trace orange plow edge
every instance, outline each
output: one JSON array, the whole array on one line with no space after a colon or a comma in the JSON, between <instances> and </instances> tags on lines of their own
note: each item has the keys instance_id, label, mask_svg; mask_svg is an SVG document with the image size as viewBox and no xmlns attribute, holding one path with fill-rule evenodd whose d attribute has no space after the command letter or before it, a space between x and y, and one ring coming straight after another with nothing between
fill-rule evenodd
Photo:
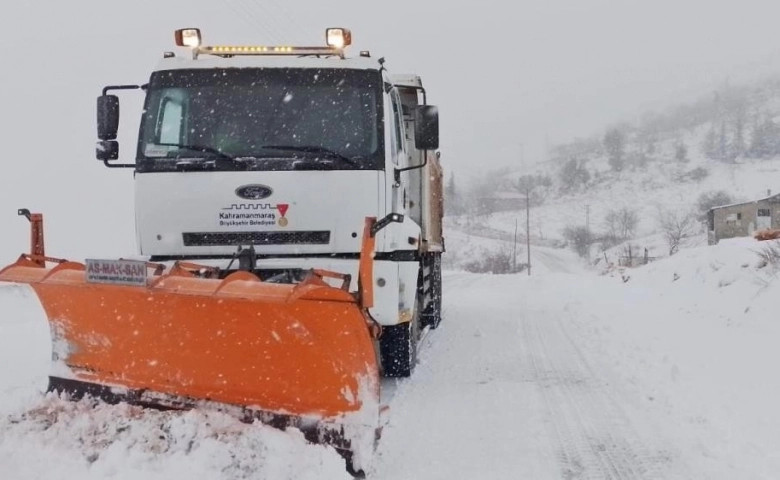
<instances>
[{"instance_id":1,"label":"orange plow edge","mask_svg":"<svg viewBox=\"0 0 780 480\"><path fill-rule=\"evenodd\" d=\"M48 317L52 343L52 365L48 390L70 393L78 398L87 393L111 402L121 401L162 408L183 409L199 407L225 409L245 421L258 420L279 428L295 427L303 431L310 442L330 444L345 457L349 470L359 471L365 449L374 448L379 436L379 370L375 346L377 332L360 295L348 292L349 278L342 288L331 286L322 278L345 276L328 272L312 271L306 280L295 285L265 283L249 272L235 272L224 278L202 278L188 268L175 266L163 274L159 268L142 286L132 286L89 282L84 264L60 261L49 269L40 250L37 255L24 255L15 263L0 271L0 281L28 284L34 289ZM367 219L366 232L371 230L373 219ZM361 259L361 270L371 262Z\"/></svg>"}]
</instances>

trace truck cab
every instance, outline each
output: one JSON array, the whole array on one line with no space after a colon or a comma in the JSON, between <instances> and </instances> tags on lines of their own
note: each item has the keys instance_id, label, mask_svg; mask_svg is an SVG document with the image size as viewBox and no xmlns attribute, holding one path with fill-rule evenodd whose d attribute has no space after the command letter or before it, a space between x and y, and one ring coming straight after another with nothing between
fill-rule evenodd
<instances>
[{"instance_id":1,"label":"truck cab","mask_svg":"<svg viewBox=\"0 0 780 480\"><path fill-rule=\"evenodd\" d=\"M199 29L176 30L176 45L185 49L184 56L167 51L145 84L107 86L98 100L98 142L95 156L108 167L134 170L137 244L140 256L152 262L196 261L218 267L224 276L238 269L250 271L268 282L298 283L313 268L348 273L356 283L364 217L394 220L377 234L374 274L375 304L369 314L384 330L380 339L384 372L391 376L407 376L413 368L421 328L438 326L441 316L441 273L443 196L438 137L438 110L427 104L427 94L418 75L390 75L383 59L373 59L368 51L349 59L344 52L351 43L351 32L345 28L327 29L325 47L261 46L203 46ZM133 163L118 163L119 99L112 90L141 90L145 97Z\"/></svg>"}]
</instances>

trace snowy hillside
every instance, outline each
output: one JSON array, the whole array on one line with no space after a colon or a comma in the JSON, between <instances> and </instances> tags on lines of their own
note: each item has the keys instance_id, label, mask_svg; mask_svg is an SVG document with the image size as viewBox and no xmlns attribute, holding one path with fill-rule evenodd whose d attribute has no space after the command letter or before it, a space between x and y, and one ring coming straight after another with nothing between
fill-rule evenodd
<instances>
[{"instance_id":1,"label":"snowy hillside","mask_svg":"<svg viewBox=\"0 0 780 480\"><path fill-rule=\"evenodd\" d=\"M701 221L701 198L719 193L730 203L750 201L780 192L780 91L777 78L765 81L741 87L724 87L714 95L658 113L648 114L632 122L624 122L595 133L593 137L555 146L551 151L552 159L524 170L510 169L489 172L469 186L449 193L455 202L450 204L448 226L461 234L504 241L493 244L495 249L505 248L514 241L516 227L520 241L519 255L524 257L526 218L524 185L531 185L530 232L533 245L559 248L565 244L565 229L589 226L592 243L589 261L603 260L605 250L612 258L625 248L627 242L642 253L646 247L651 258L669 255L669 248L661 237L660 217L670 215L691 216L690 228L682 248L706 244L706 233ZM636 220L628 238L608 239L613 230L607 220L609 215L620 211L630 213ZM619 134L618 146L608 138ZM612 164L615 156L620 157L619 168ZM460 268L464 265L453 260L451 266Z\"/></svg>"},{"instance_id":2,"label":"snowy hillside","mask_svg":"<svg viewBox=\"0 0 780 480\"><path fill-rule=\"evenodd\" d=\"M709 173L707 177L698 181L678 181L685 169L670 163L657 165L643 172L625 172L618 175L606 174L604 181L590 186L584 191L549 200L545 204L531 209L531 235L536 240L561 239L563 230L568 226L585 226L589 214L591 227L596 234L606 231L605 220L610 211L625 208L635 211L639 219L635 235L636 244L652 246L651 256L666 255L666 249L651 237L659 232L658 217L660 211L667 210L697 212L697 200L702 194L722 190L728 192L736 201L748 201L767 196L767 192L780 193L780 159L760 160L744 160L731 166L697 157L686 166L689 171L695 168L706 168ZM491 228L509 233L514 231L515 219L525 220L525 211L495 213L486 224ZM696 229L699 237L694 244L707 240L702 229Z\"/></svg>"}]
</instances>

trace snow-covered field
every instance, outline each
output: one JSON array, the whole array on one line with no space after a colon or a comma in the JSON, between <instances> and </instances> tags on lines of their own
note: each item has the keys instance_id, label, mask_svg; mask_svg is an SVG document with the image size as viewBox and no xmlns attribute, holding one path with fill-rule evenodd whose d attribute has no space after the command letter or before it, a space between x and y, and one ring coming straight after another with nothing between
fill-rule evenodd
<instances>
[{"instance_id":1,"label":"snow-covered field","mask_svg":"<svg viewBox=\"0 0 780 480\"><path fill-rule=\"evenodd\" d=\"M533 275L479 275L450 271L445 277L445 319L440 329L427 335L420 364L413 378L386 385L394 390L386 426L368 478L384 479L517 478L552 479L568 478L775 479L780 466L780 412L776 407L780 386L774 379L773 367L780 359L780 351L775 346L780 330L773 314L780 288L774 266L760 267L757 253L766 245L747 238L691 248L642 268L605 274L578 266L567 271L541 270ZM176 413L144 412L134 408L72 404L43 395L49 353L47 328L37 302L25 287L0 287L0 478L220 478L348 478L340 458L328 448L306 444L301 436L202 412Z\"/></svg>"}]
</instances>

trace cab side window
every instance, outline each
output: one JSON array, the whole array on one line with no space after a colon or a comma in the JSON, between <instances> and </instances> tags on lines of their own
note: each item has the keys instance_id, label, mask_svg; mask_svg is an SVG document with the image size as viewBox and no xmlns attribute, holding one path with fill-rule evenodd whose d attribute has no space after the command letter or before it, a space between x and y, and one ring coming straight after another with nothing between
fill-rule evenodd
<instances>
[{"instance_id":1,"label":"cab side window","mask_svg":"<svg viewBox=\"0 0 780 480\"><path fill-rule=\"evenodd\" d=\"M399 151L405 150L405 145L404 138L402 109L399 97L397 91L394 89L391 94L393 109L395 120L394 122L395 126L395 140L398 147Z\"/></svg>"}]
</instances>

